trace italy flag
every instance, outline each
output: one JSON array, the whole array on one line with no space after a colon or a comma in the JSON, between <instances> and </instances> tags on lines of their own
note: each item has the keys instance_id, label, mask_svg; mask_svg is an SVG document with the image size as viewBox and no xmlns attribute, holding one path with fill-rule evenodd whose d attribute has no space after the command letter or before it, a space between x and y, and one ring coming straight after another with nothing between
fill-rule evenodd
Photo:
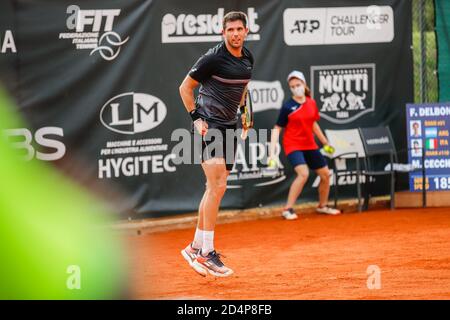
<instances>
[{"instance_id":1,"label":"italy flag","mask_svg":"<svg viewBox=\"0 0 450 320\"><path fill-rule=\"evenodd\" d=\"M426 139L426 149L428 150L432 150L437 149L438 145L438 139Z\"/></svg>"}]
</instances>

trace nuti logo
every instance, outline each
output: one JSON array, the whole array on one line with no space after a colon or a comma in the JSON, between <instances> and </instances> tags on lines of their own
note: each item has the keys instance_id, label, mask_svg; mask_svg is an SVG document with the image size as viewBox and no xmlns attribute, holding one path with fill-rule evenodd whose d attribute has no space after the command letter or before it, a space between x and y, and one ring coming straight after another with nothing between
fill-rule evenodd
<instances>
[{"instance_id":1,"label":"nuti logo","mask_svg":"<svg viewBox=\"0 0 450 320\"><path fill-rule=\"evenodd\" d=\"M171 13L165 14L161 23L162 43L184 43L207 42L218 42L222 40L221 34L223 17L225 12L223 8L218 8L217 14L201 14L196 16L191 14L181 14L177 16ZM246 40L260 40L260 35L258 34L260 27L256 22L258 15L254 8L250 7L247 11L249 33Z\"/></svg>"},{"instance_id":2,"label":"nuti logo","mask_svg":"<svg viewBox=\"0 0 450 320\"><path fill-rule=\"evenodd\" d=\"M144 132L153 129L163 122L167 114L167 109L163 101L156 97L148 94L130 92L115 96L106 103L101 109L100 118L102 124L110 130L124 134L132 134Z\"/></svg>"},{"instance_id":3,"label":"nuti logo","mask_svg":"<svg viewBox=\"0 0 450 320\"><path fill-rule=\"evenodd\" d=\"M321 116L331 122L339 124L351 122L363 115L374 111L375 107L375 76L376 72L375 68L375 64L357 64L353 65L311 66L311 87L312 95L317 103Z\"/></svg>"},{"instance_id":4,"label":"nuti logo","mask_svg":"<svg viewBox=\"0 0 450 320\"><path fill-rule=\"evenodd\" d=\"M16 53L17 51L12 31L10 30L6 30L4 34L0 33L0 53Z\"/></svg>"},{"instance_id":5,"label":"nuti logo","mask_svg":"<svg viewBox=\"0 0 450 320\"><path fill-rule=\"evenodd\" d=\"M66 14L70 14L66 22L67 29L73 31L70 33L61 33L58 39L71 39L77 50L90 49L90 56L98 52L103 59L109 61L113 60L119 55L121 48L129 39L129 37L123 40L119 34L113 30L114 23L121 13L120 9L85 10L81 10L77 5L72 5L67 8ZM99 34L105 32L101 35Z\"/></svg>"}]
</instances>

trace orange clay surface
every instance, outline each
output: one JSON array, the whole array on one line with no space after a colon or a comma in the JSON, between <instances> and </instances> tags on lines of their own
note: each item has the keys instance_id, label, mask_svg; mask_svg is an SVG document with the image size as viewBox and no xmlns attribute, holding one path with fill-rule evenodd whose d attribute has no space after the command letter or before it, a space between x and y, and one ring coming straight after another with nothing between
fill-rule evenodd
<instances>
[{"instance_id":1,"label":"orange clay surface","mask_svg":"<svg viewBox=\"0 0 450 320\"><path fill-rule=\"evenodd\" d=\"M430 208L426 209L383 210L343 214L339 216L328 216L313 214L300 215L297 221L285 221L280 218L250 221L218 225L216 229L215 248L227 257L222 260L236 273L229 278L200 277L180 255L180 251L192 240L195 229L171 231L130 237L133 249L130 253L132 277L131 298L142 299L358 299L450 299L450 208ZM367 283L368 277L367 270L370 265L377 265L381 271L381 289L368 290Z\"/></svg>"}]
</instances>

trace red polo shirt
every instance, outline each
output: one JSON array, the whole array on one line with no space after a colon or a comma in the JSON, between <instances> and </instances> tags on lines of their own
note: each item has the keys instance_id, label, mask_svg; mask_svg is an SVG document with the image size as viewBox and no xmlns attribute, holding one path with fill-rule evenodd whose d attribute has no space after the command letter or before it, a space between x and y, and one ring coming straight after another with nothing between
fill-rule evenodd
<instances>
[{"instance_id":1,"label":"red polo shirt","mask_svg":"<svg viewBox=\"0 0 450 320\"><path fill-rule=\"evenodd\" d=\"M285 128L283 140L283 147L286 155L287 155L296 150L315 150L319 148L315 141L313 131L313 124L321 118L315 101L311 97L307 97L304 103L300 104L291 98L284 103L282 107L277 121L277 125Z\"/></svg>"}]
</instances>

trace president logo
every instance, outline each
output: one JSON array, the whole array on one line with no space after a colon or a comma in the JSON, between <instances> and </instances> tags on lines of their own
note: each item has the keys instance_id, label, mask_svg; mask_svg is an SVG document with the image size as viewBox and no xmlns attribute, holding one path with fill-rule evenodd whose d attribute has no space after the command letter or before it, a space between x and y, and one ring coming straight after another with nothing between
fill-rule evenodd
<instances>
[{"instance_id":1,"label":"president logo","mask_svg":"<svg viewBox=\"0 0 450 320\"><path fill-rule=\"evenodd\" d=\"M220 42L222 39L222 23L225 10L219 7L216 14L202 14L198 15L188 14L184 14L175 15L171 13L165 14L162 20L161 25L162 43L185 43L208 42ZM246 40L253 41L261 40L259 33L260 27L256 22L258 15L254 8L250 7L247 11L249 33Z\"/></svg>"},{"instance_id":2,"label":"president logo","mask_svg":"<svg viewBox=\"0 0 450 320\"><path fill-rule=\"evenodd\" d=\"M148 94L131 92L117 95L111 99L101 108L100 119L103 125L110 130L116 132L130 135L147 131L153 129L163 122L167 114L167 109L163 101L156 97Z\"/></svg>"},{"instance_id":3,"label":"president logo","mask_svg":"<svg viewBox=\"0 0 450 320\"><path fill-rule=\"evenodd\" d=\"M129 36L123 39L121 35L113 30L114 25L121 13L121 9L86 10L81 10L77 5L72 5L68 7L66 12L69 16L66 21L66 28L72 32L66 33L60 33L59 39L70 39L77 50L90 50L90 55L100 55L104 60L109 61L115 60L120 53L122 46L129 40Z\"/></svg>"},{"instance_id":4,"label":"president logo","mask_svg":"<svg viewBox=\"0 0 450 320\"><path fill-rule=\"evenodd\" d=\"M376 94L375 89L375 82L376 69L375 64L357 64L353 65L311 66L311 88L312 96L316 101L321 117L333 123L341 124L345 123L349 123L366 114L373 112L375 108L375 98Z\"/></svg>"}]
</instances>

